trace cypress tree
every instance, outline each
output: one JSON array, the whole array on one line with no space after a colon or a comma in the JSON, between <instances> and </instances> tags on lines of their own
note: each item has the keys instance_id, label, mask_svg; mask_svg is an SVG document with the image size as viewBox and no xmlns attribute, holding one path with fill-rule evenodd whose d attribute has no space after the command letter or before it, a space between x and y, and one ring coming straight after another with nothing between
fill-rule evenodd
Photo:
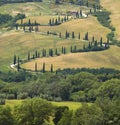
<instances>
[{"instance_id":1,"label":"cypress tree","mask_svg":"<svg viewBox=\"0 0 120 125\"><path fill-rule=\"evenodd\" d=\"M92 40L93 43L95 40L93 35Z\"/></svg>"},{"instance_id":2,"label":"cypress tree","mask_svg":"<svg viewBox=\"0 0 120 125\"><path fill-rule=\"evenodd\" d=\"M51 18L49 21L49 25L53 24L52 23Z\"/></svg>"},{"instance_id":3,"label":"cypress tree","mask_svg":"<svg viewBox=\"0 0 120 125\"><path fill-rule=\"evenodd\" d=\"M55 25L59 24L58 23L57 18L55 21Z\"/></svg>"},{"instance_id":4,"label":"cypress tree","mask_svg":"<svg viewBox=\"0 0 120 125\"><path fill-rule=\"evenodd\" d=\"M16 55L14 55L13 65L14 64L15 65L17 61L16 60Z\"/></svg>"},{"instance_id":5,"label":"cypress tree","mask_svg":"<svg viewBox=\"0 0 120 125\"><path fill-rule=\"evenodd\" d=\"M85 40L88 40L88 31L85 35Z\"/></svg>"},{"instance_id":6,"label":"cypress tree","mask_svg":"<svg viewBox=\"0 0 120 125\"><path fill-rule=\"evenodd\" d=\"M31 26L31 22L29 18L28 25L29 26Z\"/></svg>"},{"instance_id":7,"label":"cypress tree","mask_svg":"<svg viewBox=\"0 0 120 125\"><path fill-rule=\"evenodd\" d=\"M37 72L37 62L35 62L35 72Z\"/></svg>"},{"instance_id":8,"label":"cypress tree","mask_svg":"<svg viewBox=\"0 0 120 125\"><path fill-rule=\"evenodd\" d=\"M75 37L74 32L72 32L72 39L76 38Z\"/></svg>"},{"instance_id":9,"label":"cypress tree","mask_svg":"<svg viewBox=\"0 0 120 125\"><path fill-rule=\"evenodd\" d=\"M35 59L35 55L33 53L33 59Z\"/></svg>"},{"instance_id":10,"label":"cypress tree","mask_svg":"<svg viewBox=\"0 0 120 125\"><path fill-rule=\"evenodd\" d=\"M78 39L80 39L80 33L78 33Z\"/></svg>"},{"instance_id":11,"label":"cypress tree","mask_svg":"<svg viewBox=\"0 0 120 125\"><path fill-rule=\"evenodd\" d=\"M82 18L82 10L80 10L80 15Z\"/></svg>"},{"instance_id":12,"label":"cypress tree","mask_svg":"<svg viewBox=\"0 0 120 125\"><path fill-rule=\"evenodd\" d=\"M45 73L45 63L43 63L43 65L42 72Z\"/></svg>"},{"instance_id":13,"label":"cypress tree","mask_svg":"<svg viewBox=\"0 0 120 125\"><path fill-rule=\"evenodd\" d=\"M91 47L91 43L89 42L88 48L90 49Z\"/></svg>"},{"instance_id":14,"label":"cypress tree","mask_svg":"<svg viewBox=\"0 0 120 125\"><path fill-rule=\"evenodd\" d=\"M51 68L50 69L51 73L53 73L53 64L51 64Z\"/></svg>"},{"instance_id":15,"label":"cypress tree","mask_svg":"<svg viewBox=\"0 0 120 125\"><path fill-rule=\"evenodd\" d=\"M102 48L102 42L103 44L102 36L100 39L100 45Z\"/></svg>"},{"instance_id":16,"label":"cypress tree","mask_svg":"<svg viewBox=\"0 0 120 125\"><path fill-rule=\"evenodd\" d=\"M20 60L18 55L18 62L17 69L19 72L20 68Z\"/></svg>"},{"instance_id":17,"label":"cypress tree","mask_svg":"<svg viewBox=\"0 0 120 125\"><path fill-rule=\"evenodd\" d=\"M30 52L28 52L28 62L30 59Z\"/></svg>"}]
</instances>

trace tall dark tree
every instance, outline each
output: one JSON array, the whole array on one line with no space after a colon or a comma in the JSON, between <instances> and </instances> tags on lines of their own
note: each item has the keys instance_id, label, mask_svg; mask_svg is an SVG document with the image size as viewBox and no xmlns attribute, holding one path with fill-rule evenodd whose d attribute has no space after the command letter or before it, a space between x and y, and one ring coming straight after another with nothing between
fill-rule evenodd
<instances>
[{"instance_id":1,"label":"tall dark tree","mask_svg":"<svg viewBox=\"0 0 120 125\"><path fill-rule=\"evenodd\" d=\"M82 18L82 10L80 10L80 15Z\"/></svg>"},{"instance_id":2,"label":"tall dark tree","mask_svg":"<svg viewBox=\"0 0 120 125\"><path fill-rule=\"evenodd\" d=\"M30 59L30 52L28 52L28 62Z\"/></svg>"},{"instance_id":3,"label":"tall dark tree","mask_svg":"<svg viewBox=\"0 0 120 125\"><path fill-rule=\"evenodd\" d=\"M72 32L72 39L76 38L75 37L74 32Z\"/></svg>"},{"instance_id":4,"label":"tall dark tree","mask_svg":"<svg viewBox=\"0 0 120 125\"><path fill-rule=\"evenodd\" d=\"M53 24L52 23L51 18L49 21L49 25Z\"/></svg>"},{"instance_id":5,"label":"tall dark tree","mask_svg":"<svg viewBox=\"0 0 120 125\"><path fill-rule=\"evenodd\" d=\"M102 42L103 44L102 36L100 39L100 45L102 48Z\"/></svg>"},{"instance_id":6,"label":"tall dark tree","mask_svg":"<svg viewBox=\"0 0 120 125\"><path fill-rule=\"evenodd\" d=\"M72 54L73 50L72 45L70 48L70 51Z\"/></svg>"},{"instance_id":7,"label":"tall dark tree","mask_svg":"<svg viewBox=\"0 0 120 125\"><path fill-rule=\"evenodd\" d=\"M88 40L88 31L85 35L85 38L83 39Z\"/></svg>"},{"instance_id":8,"label":"tall dark tree","mask_svg":"<svg viewBox=\"0 0 120 125\"><path fill-rule=\"evenodd\" d=\"M78 39L80 39L80 33L78 33Z\"/></svg>"},{"instance_id":9,"label":"tall dark tree","mask_svg":"<svg viewBox=\"0 0 120 125\"><path fill-rule=\"evenodd\" d=\"M16 56L15 54L14 57L13 64L15 65L17 61Z\"/></svg>"},{"instance_id":10,"label":"tall dark tree","mask_svg":"<svg viewBox=\"0 0 120 125\"><path fill-rule=\"evenodd\" d=\"M18 60L17 69L19 72L20 68L20 60L18 55Z\"/></svg>"},{"instance_id":11,"label":"tall dark tree","mask_svg":"<svg viewBox=\"0 0 120 125\"><path fill-rule=\"evenodd\" d=\"M35 62L35 72L37 72L37 62Z\"/></svg>"},{"instance_id":12,"label":"tall dark tree","mask_svg":"<svg viewBox=\"0 0 120 125\"><path fill-rule=\"evenodd\" d=\"M45 63L43 63L43 65L42 72L45 73Z\"/></svg>"},{"instance_id":13,"label":"tall dark tree","mask_svg":"<svg viewBox=\"0 0 120 125\"><path fill-rule=\"evenodd\" d=\"M50 72L53 73L53 64L51 64Z\"/></svg>"}]
</instances>

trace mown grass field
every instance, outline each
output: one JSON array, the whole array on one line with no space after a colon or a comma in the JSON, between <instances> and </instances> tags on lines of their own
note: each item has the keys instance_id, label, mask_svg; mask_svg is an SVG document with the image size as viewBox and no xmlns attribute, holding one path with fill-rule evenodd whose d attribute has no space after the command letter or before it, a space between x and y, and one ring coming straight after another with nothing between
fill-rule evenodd
<instances>
[{"instance_id":1,"label":"mown grass field","mask_svg":"<svg viewBox=\"0 0 120 125\"><path fill-rule=\"evenodd\" d=\"M82 103L78 102L54 102L50 101L50 103L51 103L55 106L68 106L70 110L73 110L74 111L82 106ZM21 104L23 100L6 100L6 106L11 106L9 107L14 108L14 106Z\"/></svg>"},{"instance_id":2,"label":"mown grass field","mask_svg":"<svg viewBox=\"0 0 120 125\"><path fill-rule=\"evenodd\" d=\"M65 32L68 31L70 33L75 32L76 38L79 32L80 32L81 36L81 39L83 39L85 35L86 32L90 33L89 34L89 39L91 40L93 36L99 41L102 36L103 38L103 40L106 41L106 36L110 31L110 30L106 28L99 24L99 23L95 17L91 16L87 17L89 18L79 19L74 19L70 21L69 21L57 26L41 26L40 25L39 30L43 32L52 31L58 33L60 33L61 32L63 36L65 36Z\"/></svg>"},{"instance_id":3,"label":"mown grass field","mask_svg":"<svg viewBox=\"0 0 120 125\"><path fill-rule=\"evenodd\" d=\"M69 50L70 52L70 46L72 45L76 45L80 47L78 48L82 48L83 46L83 44L87 44L89 43L81 40L71 40L73 39L68 40L61 38L61 39L57 37L52 36L42 35L38 33L29 33L17 32L11 31L9 32L8 32L1 34L0 39L0 51L1 55L0 62L0 70L4 70L4 71L9 69L10 64L13 63L13 58L14 54L15 54L21 58L25 58L27 59L28 52L31 52L31 54L35 53L36 50L40 52L44 47L47 50L49 50L49 48L53 48L53 49L57 48L60 51L62 48L62 46L66 47L68 52Z\"/></svg>"},{"instance_id":4,"label":"mown grass field","mask_svg":"<svg viewBox=\"0 0 120 125\"><path fill-rule=\"evenodd\" d=\"M96 52L92 52L76 53L72 53L60 56L55 57L41 58L37 59L27 63L25 63L21 66L27 69L29 69L34 70L35 68L35 62L37 62L38 69L42 69L43 63L45 63L46 70L50 71L50 65L53 64L54 70L58 69L71 68L80 68L84 67L89 68L98 68L102 67L109 68L120 69L120 52L119 54L120 48L116 46L111 46L111 48L107 50L103 51Z\"/></svg>"},{"instance_id":5,"label":"mown grass field","mask_svg":"<svg viewBox=\"0 0 120 125\"><path fill-rule=\"evenodd\" d=\"M120 22L119 24L120 16L120 0L101 0L101 3L103 7L107 9L107 10L111 12L111 13L110 17L112 22L111 21L112 25L116 28L115 34L116 32L116 37L119 41L120 39Z\"/></svg>"}]
</instances>

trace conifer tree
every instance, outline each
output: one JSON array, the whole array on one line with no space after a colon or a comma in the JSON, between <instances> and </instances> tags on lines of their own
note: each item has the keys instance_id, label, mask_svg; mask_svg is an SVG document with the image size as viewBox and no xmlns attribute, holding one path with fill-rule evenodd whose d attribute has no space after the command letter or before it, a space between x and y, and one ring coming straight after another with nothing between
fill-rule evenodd
<instances>
[{"instance_id":1,"label":"conifer tree","mask_svg":"<svg viewBox=\"0 0 120 125\"><path fill-rule=\"evenodd\" d=\"M80 39L80 33L78 33L78 39Z\"/></svg>"},{"instance_id":2,"label":"conifer tree","mask_svg":"<svg viewBox=\"0 0 120 125\"><path fill-rule=\"evenodd\" d=\"M16 59L16 55L14 55L14 59L13 64L15 65L17 61Z\"/></svg>"},{"instance_id":3,"label":"conifer tree","mask_svg":"<svg viewBox=\"0 0 120 125\"><path fill-rule=\"evenodd\" d=\"M102 36L100 39L100 45L102 48L102 42L103 44Z\"/></svg>"},{"instance_id":4,"label":"conifer tree","mask_svg":"<svg viewBox=\"0 0 120 125\"><path fill-rule=\"evenodd\" d=\"M82 18L82 10L80 10L80 15Z\"/></svg>"},{"instance_id":5,"label":"conifer tree","mask_svg":"<svg viewBox=\"0 0 120 125\"><path fill-rule=\"evenodd\" d=\"M50 69L51 73L53 73L53 64L51 64L51 68Z\"/></svg>"},{"instance_id":6,"label":"conifer tree","mask_svg":"<svg viewBox=\"0 0 120 125\"><path fill-rule=\"evenodd\" d=\"M76 38L75 37L74 32L72 32L72 39Z\"/></svg>"},{"instance_id":7,"label":"conifer tree","mask_svg":"<svg viewBox=\"0 0 120 125\"><path fill-rule=\"evenodd\" d=\"M30 52L28 52L28 62L30 59Z\"/></svg>"},{"instance_id":8,"label":"conifer tree","mask_svg":"<svg viewBox=\"0 0 120 125\"><path fill-rule=\"evenodd\" d=\"M53 24L52 23L51 18L49 21L49 25Z\"/></svg>"},{"instance_id":9,"label":"conifer tree","mask_svg":"<svg viewBox=\"0 0 120 125\"><path fill-rule=\"evenodd\" d=\"M85 35L85 40L88 40L88 31Z\"/></svg>"},{"instance_id":10,"label":"conifer tree","mask_svg":"<svg viewBox=\"0 0 120 125\"><path fill-rule=\"evenodd\" d=\"M37 72L37 62L35 62L35 72Z\"/></svg>"},{"instance_id":11,"label":"conifer tree","mask_svg":"<svg viewBox=\"0 0 120 125\"><path fill-rule=\"evenodd\" d=\"M42 72L45 73L45 63L43 63L43 65Z\"/></svg>"},{"instance_id":12,"label":"conifer tree","mask_svg":"<svg viewBox=\"0 0 120 125\"><path fill-rule=\"evenodd\" d=\"M18 60L17 69L19 72L20 68L20 60L18 55Z\"/></svg>"},{"instance_id":13,"label":"conifer tree","mask_svg":"<svg viewBox=\"0 0 120 125\"><path fill-rule=\"evenodd\" d=\"M58 23L57 18L55 21L55 25L59 24Z\"/></svg>"}]
</instances>

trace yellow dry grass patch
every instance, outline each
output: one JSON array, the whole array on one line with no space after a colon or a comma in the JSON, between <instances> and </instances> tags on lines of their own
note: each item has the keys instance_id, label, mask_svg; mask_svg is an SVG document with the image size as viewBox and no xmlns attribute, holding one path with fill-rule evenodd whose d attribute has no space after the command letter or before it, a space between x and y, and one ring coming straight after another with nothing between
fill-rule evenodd
<instances>
[{"instance_id":1,"label":"yellow dry grass patch","mask_svg":"<svg viewBox=\"0 0 120 125\"><path fill-rule=\"evenodd\" d=\"M119 41L120 39L120 0L101 0L101 3L103 7L107 9L107 10L111 12L111 17L110 15L112 23L115 28L116 28L116 33L115 31L116 35L116 37Z\"/></svg>"},{"instance_id":2,"label":"yellow dry grass patch","mask_svg":"<svg viewBox=\"0 0 120 125\"><path fill-rule=\"evenodd\" d=\"M38 65L38 69L42 69L43 63L47 64L46 65L46 70L50 70L50 65L53 64L54 68L54 70L58 69L61 68L59 69L70 68L80 68L84 67L89 68L98 68L102 67L109 68L120 69L120 52L119 54L120 48L116 46L111 46L111 48L105 51L97 52L91 52L87 53L89 52L79 53L72 53L55 57L42 58L34 60L30 62L24 64L21 66L27 69L31 69L34 70L35 68L35 63L36 61Z\"/></svg>"},{"instance_id":3,"label":"yellow dry grass patch","mask_svg":"<svg viewBox=\"0 0 120 125\"><path fill-rule=\"evenodd\" d=\"M100 37L103 37L103 40L106 41L106 35L111 31L108 28L104 27L97 21L96 17L90 16L88 18L82 19L74 19L70 21L69 21L57 26L41 26L40 25L39 30L45 32L49 31L53 31L54 33L54 31L58 33L61 32L64 37L65 35L66 30L71 33L72 32L74 31L77 38L79 31L81 34L81 39L83 39L83 36L84 38L86 32L90 33L89 34L89 37L90 41L93 35L97 40L100 40Z\"/></svg>"}]
</instances>

